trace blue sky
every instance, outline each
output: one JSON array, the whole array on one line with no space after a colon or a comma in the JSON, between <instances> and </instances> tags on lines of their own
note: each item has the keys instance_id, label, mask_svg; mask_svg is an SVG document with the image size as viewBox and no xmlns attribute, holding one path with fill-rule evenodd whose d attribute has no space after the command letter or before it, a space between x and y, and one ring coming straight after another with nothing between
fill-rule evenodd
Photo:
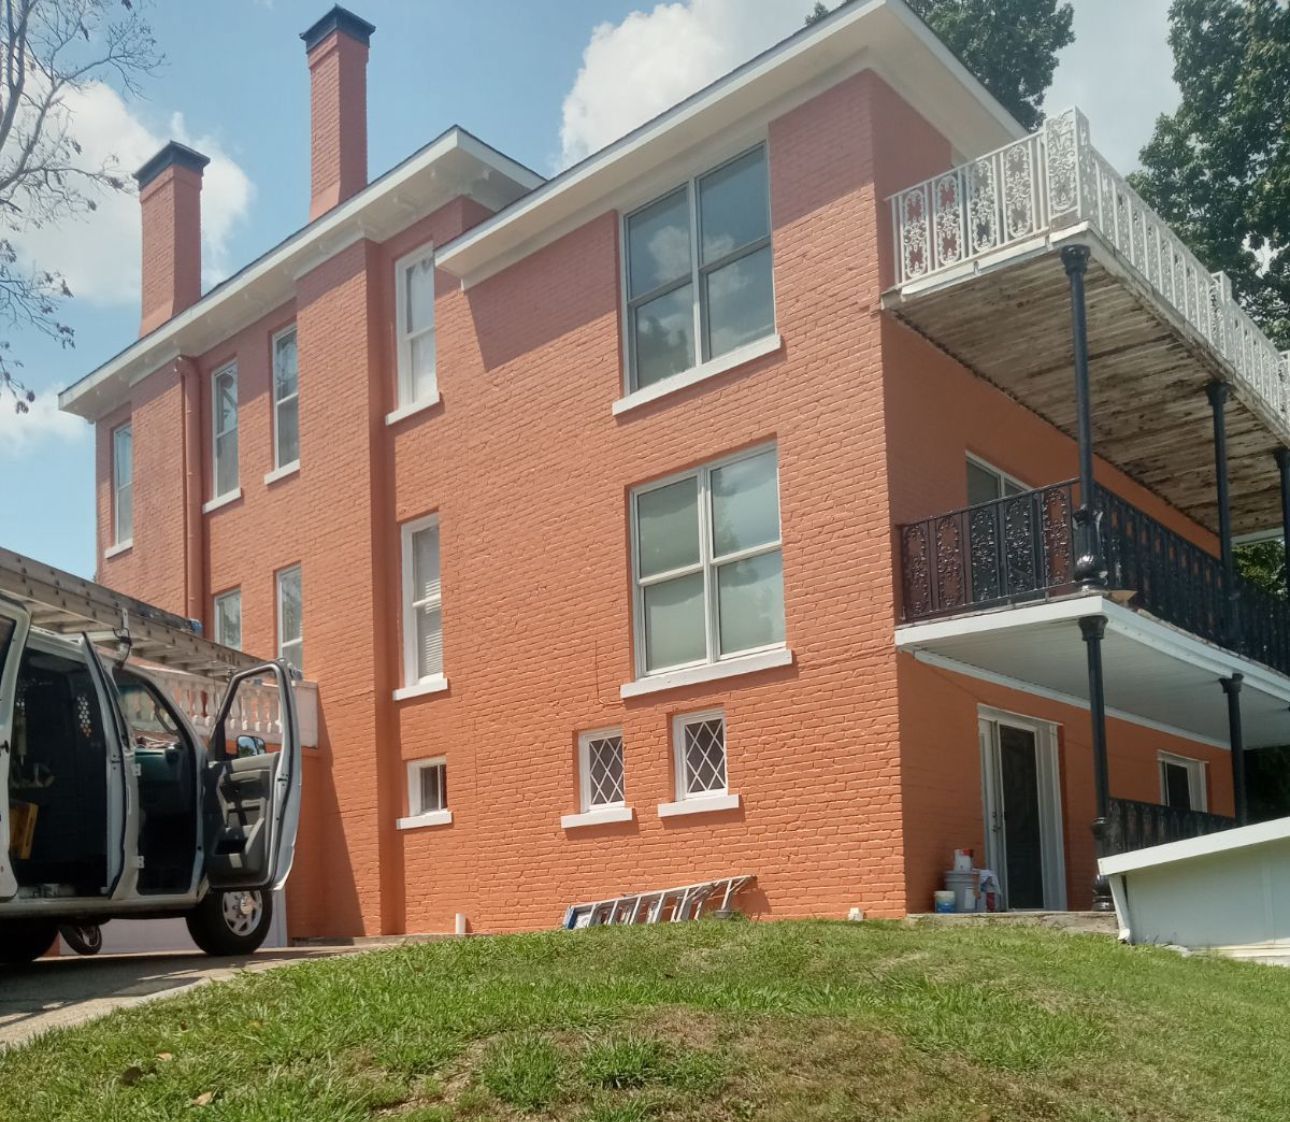
<instances>
[{"instance_id":1,"label":"blue sky","mask_svg":"<svg viewBox=\"0 0 1290 1122\"><path fill-rule=\"evenodd\" d=\"M455 122L544 175L602 144L800 26L811 0L686 0L658 5L619 0L479 0L465 4L426 0L353 0L349 7L376 25L369 68L369 167L374 177ZM175 135L216 157L207 173L203 204L208 237L203 256L209 281L234 270L303 224L308 204L308 75L299 34L330 6L325 0L169 0L152 6L150 16L167 65L145 85L146 98L122 106L108 95L84 113L100 144L116 144L129 171L161 140ZM1126 171L1159 112L1174 104L1164 16L1168 0L1078 0L1075 44L1065 55L1048 104L1055 109L1078 102L1091 117L1095 143ZM0 467L8 484L0 490L0 545L88 576L94 571L93 446L89 426L53 415L44 396L33 416L16 420L0 406ZM137 334L137 202L127 198L102 208L94 220L41 235L39 261L68 274L78 295L63 313L76 330L76 350L60 351L31 334L17 337L31 387L43 396L75 380L130 343Z\"/></svg>"}]
</instances>

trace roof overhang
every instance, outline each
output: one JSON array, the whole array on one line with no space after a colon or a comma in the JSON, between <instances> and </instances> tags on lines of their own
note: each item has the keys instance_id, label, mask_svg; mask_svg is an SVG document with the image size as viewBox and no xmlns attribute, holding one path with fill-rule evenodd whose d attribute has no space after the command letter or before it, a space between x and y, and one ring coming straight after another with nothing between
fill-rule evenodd
<instances>
[{"instance_id":1,"label":"roof overhang","mask_svg":"<svg viewBox=\"0 0 1290 1122\"><path fill-rule=\"evenodd\" d=\"M1290 678L1097 594L1078 596L897 628L895 645L925 663L1087 709L1090 701L1086 652L1076 621L1085 616L1103 615L1107 622L1103 646L1105 696L1108 715L1222 748L1228 748L1227 706L1219 681L1238 672L1245 678L1240 695L1245 746L1255 748L1290 743Z\"/></svg>"},{"instance_id":2,"label":"roof overhang","mask_svg":"<svg viewBox=\"0 0 1290 1122\"><path fill-rule=\"evenodd\" d=\"M362 238L381 242L460 195L470 197L496 212L542 183L544 179L455 126L342 204L315 220L203 296L198 302L59 394L60 409L93 421L127 401L130 387L179 354L199 355L294 296L296 277Z\"/></svg>"},{"instance_id":3,"label":"roof overhang","mask_svg":"<svg viewBox=\"0 0 1290 1122\"><path fill-rule=\"evenodd\" d=\"M963 158L976 157L1025 134L1025 130L901 0L853 0L817 23L803 29L689 98L566 171L505 210L438 250L435 264L473 284L611 207L613 198L659 168L729 132L744 129L759 118L769 121L850 73L872 68L952 143Z\"/></svg>"}]
</instances>

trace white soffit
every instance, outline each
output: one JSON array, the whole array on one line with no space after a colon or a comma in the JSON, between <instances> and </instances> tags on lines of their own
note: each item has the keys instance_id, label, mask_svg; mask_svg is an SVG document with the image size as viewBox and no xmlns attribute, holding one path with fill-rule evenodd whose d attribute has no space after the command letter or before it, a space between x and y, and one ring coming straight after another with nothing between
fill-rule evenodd
<instances>
[{"instance_id":1,"label":"white soffit","mask_svg":"<svg viewBox=\"0 0 1290 1122\"><path fill-rule=\"evenodd\" d=\"M903 626L896 631L896 646L933 665L1060 701L1086 706L1089 698L1086 649L1076 622L1082 616L1101 614L1108 618L1103 648L1105 698L1111 715L1225 747L1228 741L1226 699L1218 680L1239 672L1246 678L1240 695L1245 746L1252 748L1290 743L1290 678L1098 596L1080 596L1069 599L1030 605L977 615Z\"/></svg>"},{"instance_id":2,"label":"white soffit","mask_svg":"<svg viewBox=\"0 0 1290 1122\"><path fill-rule=\"evenodd\" d=\"M853 72L872 68L951 142L964 159L983 154L1025 134L1022 127L901 0L853 0L817 24L807 27L554 179L439 250L437 264L472 284L610 208L613 197L664 165L760 118L768 120Z\"/></svg>"},{"instance_id":3,"label":"white soffit","mask_svg":"<svg viewBox=\"0 0 1290 1122\"><path fill-rule=\"evenodd\" d=\"M295 296L295 278L361 238L382 242L458 196L469 196L494 211L503 208L542 183L544 179L455 126L341 205L308 225L204 295L197 303L133 344L92 373L61 392L58 405L63 410L93 421L126 401L128 388L179 354L199 355Z\"/></svg>"}]
</instances>

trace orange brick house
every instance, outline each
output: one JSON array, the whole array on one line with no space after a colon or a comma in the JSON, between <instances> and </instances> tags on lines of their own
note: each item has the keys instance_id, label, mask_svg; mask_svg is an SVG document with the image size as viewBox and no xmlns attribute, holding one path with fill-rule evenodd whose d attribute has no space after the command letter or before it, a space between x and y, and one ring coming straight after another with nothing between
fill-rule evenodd
<instances>
[{"instance_id":1,"label":"orange brick house","mask_svg":"<svg viewBox=\"0 0 1290 1122\"><path fill-rule=\"evenodd\" d=\"M310 751L288 918L293 936L396 933L553 927L569 903L736 874L757 875L740 906L764 917L925 912L956 847L994 866L1013 908L1087 908L1094 894L1094 819L1107 849L1229 824L1242 747L1284 742L1290 732L1290 623L1232 575L1232 538L1282 521L1288 363L1093 149L1083 117L1068 111L1028 135L899 0L854 0L593 156L547 181L455 126L376 180L367 182L364 78L372 26L337 7L304 34L312 85L312 198L303 228L210 292L198 292L201 155L172 143L140 171L145 269L141 338L62 394L61 406L96 423L99 580L200 620L216 639L293 661L317 688L318 746Z\"/></svg>"}]
</instances>

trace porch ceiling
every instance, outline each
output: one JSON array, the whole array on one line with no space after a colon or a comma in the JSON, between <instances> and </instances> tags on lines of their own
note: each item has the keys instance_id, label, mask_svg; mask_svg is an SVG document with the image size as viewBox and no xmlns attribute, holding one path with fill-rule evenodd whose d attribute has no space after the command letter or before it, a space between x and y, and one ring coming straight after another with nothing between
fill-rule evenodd
<instances>
[{"instance_id":1,"label":"porch ceiling","mask_svg":"<svg viewBox=\"0 0 1290 1122\"><path fill-rule=\"evenodd\" d=\"M1086 707L1089 699L1086 652L1076 621L1082 616L1102 614L1108 619L1103 651L1106 702L1109 714L1227 747L1228 739L1226 700L1218 681L1236 672L1246 677L1240 697L1245 746L1253 748L1290 743L1290 679L1100 596L1082 595L989 613L903 626L896 631L896 646L933 665Z\"/></svg>"},{"instance_id":2,"label":"porch ceiling","mask_svg":"<svg viewBox=\"0 0 1290 1122\"><path fill-rule=\"evenodd\" d=\"M1205 388L1208 381L1230 378L1212 349L1137 278L1093 230L1081 228L1037 245L1031 253L1011 251L994 264L982 262L958 272L943 273L886 293L883 306L943 350L1069 435L1075 436L1075 401L1069 285L1058 252L1061 244L1078 242L1092 249L1086 283L1095 451L1209 529L1217 530L1212 418ZM1271 421L1258 413L1259 404L1238 381L1231 381L1227 418L1233 523L1236 534L1280 527L1279 479L1271 452L1280 444Z\"/></svg>"}]
</instances>

